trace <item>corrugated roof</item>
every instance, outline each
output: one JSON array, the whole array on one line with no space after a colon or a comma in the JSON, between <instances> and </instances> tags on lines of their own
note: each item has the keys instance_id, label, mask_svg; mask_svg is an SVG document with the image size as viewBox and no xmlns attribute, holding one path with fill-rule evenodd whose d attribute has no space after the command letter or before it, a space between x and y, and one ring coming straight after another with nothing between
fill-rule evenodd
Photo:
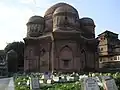
<instances>
[{"instance_id":1,"label":"corrugated roof","mask_svg":"<svg viewBox=\"0 0 120 90\"><path fill-rule=\"evenodd\" d=\"M97 36L99 36L103 34L108 33L106 34L111 33L117 35L118 35L118 34L107 30L102 33Z\"/></svg>"}]
</instances>

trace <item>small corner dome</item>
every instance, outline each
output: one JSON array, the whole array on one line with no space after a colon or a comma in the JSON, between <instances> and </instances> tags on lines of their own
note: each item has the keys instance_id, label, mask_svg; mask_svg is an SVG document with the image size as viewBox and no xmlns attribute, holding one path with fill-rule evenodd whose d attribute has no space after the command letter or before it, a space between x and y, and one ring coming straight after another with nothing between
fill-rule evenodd
<instances>
[{"instance_id":1,"label":"small corner dome","mask_svg":"<svg viewBox=\"0 0 120 90\"><path fill-rule=\"evenodd\" d=\"M61 13L68 13L68 15L72 14L76 16L77 17L79 17L78 12L75 8L70 5L66 4L67 5L62 5L64 6L59 7L55 10L54 15Z\"/></svg>"},{"instance_id":2,"label":"small corner dome","mask_svg":"<svg viewBox=\"0 0 120 90\"><path fill-rule=\"evenodd\" d=\"M83 17L85 18L81 18L80 21L83 25L84 24L95 26L94 20L88 17Z\"/></svg>"},{"instance_id":3,"label":"small corner dome","mask_svg":"<svg viewBox=\"0 0 120 90\"><path fill-rule=\"evenodd\" d=\"M30 19L29 19L27 24L31 23L36 24L44 24L44 18L40 16L35 16L37 15L30 17Z\"/></svg>"}]
</instances>

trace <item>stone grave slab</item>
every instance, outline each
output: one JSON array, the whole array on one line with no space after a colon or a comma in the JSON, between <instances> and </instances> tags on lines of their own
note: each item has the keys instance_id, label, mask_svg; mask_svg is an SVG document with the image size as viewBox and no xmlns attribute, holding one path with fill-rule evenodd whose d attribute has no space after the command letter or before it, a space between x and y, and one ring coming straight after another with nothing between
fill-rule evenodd
<instances>
[{"instance_id":1,"label":"stone grave slab","mask_svg":"<svg viewBox=\"0 0 120 90\"><path fill-rule=\"evenodd\" d=\"M104 88L107 90L118 90L118 88L117 87L114 79L110 79L106 80L102 83L104 83Z\"/></svg>"},{"instance_id":2,"label":"stone grave slab","mask_svg":"<svg viewBox=\"0 0 120 90\"><path fill-rule=\"evenodd\" d=\"M44 79L47 79L45 80L49 79L53 78L50 76L52 76L51 73L47 72L45 72L44 75Z\"/></svg>"},{"instance_id":3,"label":"stone grave slab","mask_svg":"<svg viewBox=\"0 0 120 90\"><path fill-rule=\"evenodd\" d=\"M36 77L32 77L31 80L31 89L34 90L40 90L40 86L39 79Z\"/></svg>"},{"instance_id":4,"label":"stone grave slab","mask_svg":"<svg viewBox=\"0 0 120 90\"><path fill-rule=\"evenodd\" d=\"M84 84L83 82L84 86L83 90L100 90L100 89L95 78L89 77L88 78L84 78Z\"/></svg>"}]
</instances>

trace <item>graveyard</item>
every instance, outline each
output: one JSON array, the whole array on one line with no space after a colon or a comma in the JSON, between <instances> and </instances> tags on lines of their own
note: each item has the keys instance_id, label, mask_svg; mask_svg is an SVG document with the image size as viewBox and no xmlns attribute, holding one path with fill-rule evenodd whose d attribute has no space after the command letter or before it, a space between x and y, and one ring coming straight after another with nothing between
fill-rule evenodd
<instances>
[{"instance_id":1,"label":"graveyard","mask_svg":"<svg viewBox=\"0 0 120 90\"><path fill-rule=\"evenodd\" d=\"M8 45L2 52L1 56L2 60L5 58L5 63L0 63L1 69L2 67L0 74L8 77L11 76L10 80L6 79L3 81L7 82L5 87L10 86L8 83L11 80L13 80L10 83L15 90L120 90L120 40L118 40L118 34L110 32L111 31L106 31L102 33L96 38L96 23L91 17L81 16L77 10L72 5L65 3L61 2L54 5L47 9L43 16L35 15L31 16L25 25L27 26L26 35L23 39L25 43L19 42L14 42ZM1 78L1 82L3 83L2 80Z\"/></svg>"},{"instance_id":2,"label":"graveyard","mask_svg":"<svg viewBox=\"0 0 120 90\"><path fill-rule=\"evenodd\" d=\"M118 72L114 73L90 73L82 74L74 73L70 74L54 73L53 74L47 73L35 73L25 74L21 74L17 75L19 74L14 75L14 78L15 90L120 90L120 73Z\"/></svg>"},{"instance_id":3,"label":"graveyard","mask_svg":"<svg viewBox=\"0 0 120 90\"><path fill-rule=\"evenodd\" d=\"M77 10L72 6L66 3L58 3L48 8L44 15L44 17L37 15L30 17L26 25L27 25L27 33L23 40L24 40L24 56L22 60L23 63L20 64L24 73L20 74L17 74L19 73L13 75L15 90L120 90L120 74L119 72L109 73L100 73L99 68L99 51L98 49L100 40L102 40L100 36L99 39L95 37L95 30L96 24L92 18L86 17L79 17L79 14ZM115 40L118 39L118 34L114 34L110 32L111 37L115 37ZM102 38L108 36L106 33L107 31L104 33L106 34L102 34ZM12 68L16 69L15 72L17 72L17 66ZM106 48L106 46L102 46L101 49ZM104 40L100 42L104 43ZM110 51L106 51L104 52L109 52ZM101 70L104 71L104 69ZM103 39L106 40L108 39ZM104 54L107 55L106 53ZM97 72L95 73L92 72Z\"/></svg>"}]
</instances>

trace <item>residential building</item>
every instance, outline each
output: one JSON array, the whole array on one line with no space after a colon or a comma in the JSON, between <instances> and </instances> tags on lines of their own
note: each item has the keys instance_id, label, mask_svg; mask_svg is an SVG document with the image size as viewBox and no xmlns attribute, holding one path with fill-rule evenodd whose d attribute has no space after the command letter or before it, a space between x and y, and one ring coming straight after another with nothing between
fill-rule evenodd
<instances>
[{"instance_id":1,"label":"residential building","mask_svg":"<svg viewBox=\"0 0 120 90\"><path fill-rule=\"evenodd\" d=\"M5 55L4 50L0 50L0 76L4 76L7 75L7 61L5 59Z\"/></svg>"},{"instance_id":2,"label":"residential building","mask_svg":"<svg viewBox=\"0 0 120 90\"><path fill-rule=\"evenodd\" d=\"M99 64L100 62L99 67L102 68L120 68L120 40L118 38L118 34L114 33L110 31L106 30L106 31L98 35L98 40L100 41L99 44L99 48L98 46L99 50Z\"/></svg>"}]
</instances>

